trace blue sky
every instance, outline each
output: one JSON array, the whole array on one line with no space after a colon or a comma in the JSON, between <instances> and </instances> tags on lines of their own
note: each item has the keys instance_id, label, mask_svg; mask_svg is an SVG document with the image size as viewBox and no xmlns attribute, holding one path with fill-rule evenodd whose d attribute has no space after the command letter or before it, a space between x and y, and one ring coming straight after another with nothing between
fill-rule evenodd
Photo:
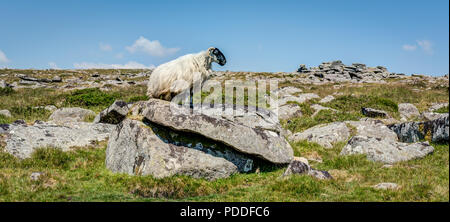
<instances>
[{"instance_id":1,"label":"blue sky","mask_svg":"<svg viewBox=\"0 0 450 222\"><path fill-rule=\"evenodd\" d=\"M416 73L442 75L449 72L449 0L407 1L359 1L353 0L331 1L260 1L222 1L84 1L80 0L54 1L26 1L18 0L10 1L0 0L0 67L19 68L78 68L101 67L152 67L188 53L198 52L212 46L218 47L225 54L228 63L222 67L214 65L215 70L252 71L293 71L301 64L316 66L325 61L342 60L345 64L364 63L370 66L385 65L391 72Z\"/></svg>"}]
</instances>

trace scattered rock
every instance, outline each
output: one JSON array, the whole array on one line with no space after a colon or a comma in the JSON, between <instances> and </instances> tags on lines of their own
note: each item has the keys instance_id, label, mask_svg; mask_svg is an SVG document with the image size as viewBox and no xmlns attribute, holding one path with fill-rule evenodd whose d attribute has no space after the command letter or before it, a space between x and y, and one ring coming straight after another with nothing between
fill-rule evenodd
<instances>
[{"instance_id":1,"label":"scattered rock","mask_svg":"<svg viewBox=\"0 0 450 222\"><path fill-rule=\"evenodd\" d=\"M448 116L450 114L446 113L441 113L427 112L423 112L422 114L421 112L420 118L425 120L428 121L429 121L441 118L442 117Z\"/></svg>"},{"instance_id":2,"label":"scattered rock","mask_svg":"<svg viewBox=\"0 0 450 222\"><path fill-rule=\"evenodd\" d=\"M7 86L6 82L4 80L0 80L0 88L6 88Z\"/></svg>"},{"instance_id":3,"label":"scattered rock","mask_svg":"<svg viewBox=\"0 0 450 222\"><path fill-rule=\"evenodd\" d=\"M397 134L399 140L403 142L416 142L425 139L429 140L433 142L448 142L449 138L449 115L447 114L441 117L430 121L420 122L408 122L397 124L387 126Z\"/></svg>"},{"instance_id":4,"label":"scattered rock","mask_svg":"<svg viewBox=\"0 0 450 222\"><path fill-rule=\"evenodd\" d=\"M277 89L272 91L271 93L278 93L278 95L279 97L287 95L293 95L297 93L301 93L303 91L300 89L295 87L289 86L287 87L285 87Z\"/></svg>"},{"instance_id":5,"label":"scattered rock","mask_svg":"<svg viewBox=\"0 0 450 222\"><path fill-rule=\"evenodd\" d=\"M294 159L288 166L286 170L283 174L282 177L286 177L295 174L300 174L298 175L306 174L314 177L318 179L332 179L332 176L326 171L317 170L310 167L310 165L309 165L298 158L294 158Z\"/></svg>"},{"instance_id":6,"label":"scattered rock","mask_svg":"<svg viewBox=\"0 0 450 222\"><path fill-rule=\"evenodd\" d=\"M52 78L51 82L57 83L62 82L62 78L58 76L56 76Z\"/></svg>"},{"instance_id":7,"label":"scattered rock","mask_svg":"<svg viewBox=\"0 0 450 222\"><path fill-rule=\"evenodd\" d=\"M359 120L361 121L347 121L345 122L356 129L355 135L360 136L364 136L376 138L385 140L398 141L397 134L389 128L381 121L368 118L363 118Z\"/></svg>"},{"instance_id":8,"label":"scattered rock","mask_svg":"<svg viewBox=\"0 0 450 222\"><path fill-rule=\"evenodd\" d=\"M0 115L2 115L6 117L11 118L12 116L9 110L0 110Z\"/></svg>"},{"instance_id":9,"label":"scattered rock","mask_svg":"<svg viewBox=\"0 0 450 222\"><path fill-rule=\"evenodd\" d=\"M371 108L367 108L363 107L361 110L362 114L368 117L376 118L374 117L380 117L384 118L389 117L389 115L388 113L384 111Z\"/></svg>"},{"instance_id":10,"label":"scattered rock","mask_svg":"<svg viewBox=\"0 0 450 222\"><path fill-rule=\"evenodd\" d=\"M321 98L316 94L312 93L306 93L302 94L297 95L299 96L287 95L279 96L278 103L279 106L282 106L288 103L289 102L296 102L300 104L305 102L306 101L317 98Z\"/></svg>"},{"instance_id":11,"label":"scattered rock","mask_svg":"<svg viewBox=\"0 0 450 222\"><path fill-rule=\"evenodd\" d=\"M334 96L330 95L327 96L323 98L318 102L322 103L327 103L332 101L336 98Z\"/></svg>"},{"instance_id":12,"label":"scattered rock","mask_svg":"<svg viewBox=\"0 0 450 222\"><path fill-rule=\"evenodd\" d=\"M297 72L301 73L305 73L308 72L308 69L307 69L305 64L301 64L297 71Z\"/></svg>"},{"instance_id":13,"label":"scattered rock","mask_svg":"<svg viewBox=\"0 0 450 222\"><path fill-rule=\"evenodd\" d=\"M8 132L10 128L10 125L8 124L0 124L0 134L3 134Z\"/></svg>"},{"instance_id":14,"label":"scattered rock","mask_svg":"<svg viewBox=\"0 0 450 222\"><path fill-rule=\"evenodd\" d=\"M374 189L389 190L387 189L391 190L395 190L399 188L398 184L394 183L380 183L372 187L376 188Z\"/></svg>"},{"instance_id":15,"label":"scattered rock","mask_svg":"<svg viewBox=\"0 0 450 222\"><path fill-rule=\"evenodd\" d=\"M117 124L124 120L128 113L129 109L129 104L123 101L118 100L113 103L110 107L104 110L97 115L94 120L94 123L102 123Z\"/></svg>"},{"instance_id":16,"label":"scattered rock","mask_svg":"<svg viewBox=\"0 0 450 222\"><path fill-rule=\"evenodd\" d=\"M91 110L75 107L73 108L60 108L53 112L49 118L49 120L53 122L58 124L68 122L83 122L86 117L95 115L95 112L91 111Z\"/></svg>"},{"instance_id":17,"label":"scattered rock","mask_svg":"<svg viewBox=\"0 0 450 222\"><path fill-rule=\"evenodd\" d=\"M347 140L350 135L350 131L344 122L336 122L326 125L321 125L315 126L304 131L299 133L296 133L290 138L294 141L306 140L310 142L314 142L326 148L332 148L334 143L335 143Z\"/></svg>"},{"instance_id":18,"label":"scattered rock","mask_svg":"<svg viewBox=\"0 0 450 222\"><path fill-rule=\"evenodd\" d=\"M428 110L429 112L433 112L443 107L449 106L449 105L448 101L447 103L433 103L429 109Z\"/></svg>"},{"instance_id":19,"label":"scattered rock","mask_svg":"<svg viewBox=\"0 0 450 222\"><path fill-rule=\"evenodd\" d=\"M217 150L213 148L205 146L201 143L188 145L165 140L155 133L155 124L151 127L139 121L126 119L117 125L111 135L106 152L106 167L114 172L118 172L136 175L151 175L157 178L167 177L174 175L188 175L197 178L205 178L211 180L227 177L234 173L252 170L253 160L230 150Z\"/></svg>"},{"instance_id":20,"label":"scattered rock","mask_svg":"<svg viewBox=\"0 0 450 222\"><path fill-rule=\"evenodd\" d=\"M9 153L21 159L30 157L33 151L38 148L52 147L67 151L72 147L82 147L90 145L96 141L102 141L108 138L113 126L108 124L96 124L81 122L68 122L63 125L55 125L51 123L36 124L29 126L25 124L19 124L15 123L8 126L8 130L6 132L6 145L5 150Z\"/></svg>"},{"instance_id":21,"label":"scattered rock","mask_svg":"<svg viewBox=\"0 0 450 222\"><path fill-rule=\"evenodd\" d=\"M368 160L386 163L390 164L401 161L405 161L418 158L421 158L434 151L434 147L430 146L428 142L420 142L411 144L377 138L368 137L362 136L355 136L350 139L345 147L341 151L340 155L365 154Z\"/></svg>"},{"instance_id":22,"label":"scattered rock","mask_svg":"<svg viewBox=\"0 0 450 222\"><path fill-rule=\"evenodd\" d=\"M285 105L279 107L278 112L278 118L281 119L288 119L302 116L302 114L301 109L299 105L294 103L289 103Z\"/></svg>"},{"instance_id":23,"label":"scattered rock","mask_svg":"<svg viewBox=\"0 0 450 222\"><path fill-rule=\"evenodd\" d=\"M419 110L412 104L410 103L402 103L398 105L398 110L401 116L406 118L407 119L408 119L419 116L420 114Z\"/></svg>"},{"instance_id":24,"label":"scattered rock","mask_svg":"<svg viewBox=\"0 0 450 222\"><path fill-rule=\"evenodd\" d=\"M231 120L215 114L217 112L222 113L222 107L214 109L214 108L202 110L206 113L192 112L192 110L184 107L180 107L173 103L167 101L152 99L144 103L142 111L144 119L156 124L171 128L178 131L193 132L211 139L228 145L240 152L257 156L272 163L281 164L289 163L293 157L293 151L290 145L283 137L280 124L269 118L260 118L265 115L261 113L258 114L238 116ZM265 111L273 117L275 114Z\"/></svg>"},{"instance_id":25,"label":"scattered rock","mask_svg":"<svg viewBox=\"0 0 450 222\"><path fill-rule=\"evenodd\" d=\"M33 172L32 174L31 172L30 179L33 181L37 181L41 178L40 177L44 175L44 173L42 172Z\"/></svg>"},{"instance_id":26,"label":"scattered rock","mask_svg":"<svg viewBox=\"0 0 450 222\"><path fill-rule=\"evenodd\" d=\"M312 104L314 105L310 105L312 106L310 107L316 111L312 114L312 117L316 116L320 111L325 110L330 110L334 112L337 112L337 110L327 107L322 106L318 104Z\"/></svg>"}]
</instances>

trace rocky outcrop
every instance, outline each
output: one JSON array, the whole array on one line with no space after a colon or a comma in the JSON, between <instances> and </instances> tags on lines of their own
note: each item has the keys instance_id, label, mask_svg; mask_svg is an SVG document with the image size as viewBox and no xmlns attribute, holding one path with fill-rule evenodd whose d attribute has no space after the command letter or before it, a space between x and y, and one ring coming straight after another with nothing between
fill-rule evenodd
<instances>
[{"instance_id":1,"label":"rocky outcrop","mask_svg":"<svg viewBox=\"0 0 450 222\"><path fill-rule=\"evenodd\" d=\"M397 124L389 125L389 128L394 131L397 135L400 141L405 142L416 142L425 139L435 142L441 142L448 143L449 137L449 118L448 114L445 115L440 117L440 118L429 121L421 122L408 122Z\"/></svg>"},{"instance_id":2,"label":"rocky outcrop","mask_svg":"<svg viewBox=\"0 0 450 222\"><path fill-rule=\"evenodd\" d=\"M100 123L117 124L124 120L128 113L129 109L131 105L123 101L115 101L111 106L101 112L95 117L94 122L95 123Z\"/></svg>"},{"instance_id":3,"label":"rocky outcrop","mask_svg":"<svg viewBox=\"0 0 450 222\"><path fill-rule=\"evenodd\" d=\"M142 114L145 120L179 131L188 132L195 132L195 133L228 145L240 152L251 155L257 156L263 159L276 164L285 164L290 162L293 157L293 151L289 144L283 137L281 131L281 127L278 122L270 118L262 119L260 117L265 115L258 115L254 114L247 117L233 117L233 121L227 118L220 116L193 112L189 109L166 101L154 99L150 99L144 106L142 110ZM209 111L205 110L206 113L214 113L222 110L210 109ZM265 112L270 116L269 111ZM254 120L259 119L259 121Z\"/></svg>"},{"instance_id":4,"label":"rocky outcrop","mask_svg":"<svg viewBox=\"0 0 450 222\"><path fill-rule=\"evenodd\" d=\"M83 122L86 117L95 115L95 112L91 111L91 110L75 107L73 108L65 108L57 109L57 110L53 112L49 118L50 121L54 123L61 124L68 122Z\"/></svg>"},{"instance_id":5,"label":"rocky outcrop","mask_svg":"<svg viewBox=\"0 0 450 222\"><path fill-rule=\"evenodd\" d=\"M332 148L335 143L347 140L350 135L350 130L344 122L336 122L331 124L323 125L319 125L308 129L300 133L296 133L290 138L294 141L306 140L310 142L314 142L326 148Z\"/></svg>"},{"instance_id":6,"label":"rocky outcrop","mask_svg":"<svg viewBox=\"0 0 450 222\"><path fill-rule=\"evenodd\" d=\"M401 161L405 161L423 157L430 153L434 151L434 147L430 146L428 142L420 142L411 144L377 138L361 136L353 136L349 141L347 145L341 151L340 155L365 154L368 160L391 164Z\"/></svg>"},{"instance_id":7,"label":"rocky outcrop","mask_svg":"<svg viewBox=\"0 0 450 222\"><path fill-rule=\"evenodd\" d=\"M328 107L325 107L321 105L317 104L314 104L310 106L311 108L315 110L315 111L311 116L311 117L315 117L318 113L319 114L320 111L325 110L329 110L333 112L337 112L339 111Z\"/></svg>"},{"instance_id":8,"label":"rocky outcrop","mask_svg":"<svg viewBox=\"0 0 450 222\"><path fill-rule=\"evenodd\" d=\"M57 125L50 123L37 122L33 125L29 126L25 124L6 124L1 126L3 132L0 132L6 135L5 141L6 145L5 150L9 153L19 158L26 158L30 157L34 150L38 148L43 148L54 147L66 151L73 147L82 147L90 145L96 141L102 141L107 139L112 129L112 125L104 124L96 124L81 122L68 122L63 125Z\"/></svg>"},{"instance_id":9,"label":"rocky outcrop","mask_svg":"<svg viewBox=\"0 0 450 222\"><path fill-rule=\"evenodd\" d=\"M372 67L368 67L364 64L356 63L351 64L353 65L347 65L343 64L340 60L329 62L324 62L317 67L312 67L308 70L305 65L296 71L299 73L305 74L312 78L325 79L329 81L338 82L346 82L350 81L367 82L380 80L386 78L398 78L398 75L392 74L383 66Z\"/></svg>"}]
</instances>

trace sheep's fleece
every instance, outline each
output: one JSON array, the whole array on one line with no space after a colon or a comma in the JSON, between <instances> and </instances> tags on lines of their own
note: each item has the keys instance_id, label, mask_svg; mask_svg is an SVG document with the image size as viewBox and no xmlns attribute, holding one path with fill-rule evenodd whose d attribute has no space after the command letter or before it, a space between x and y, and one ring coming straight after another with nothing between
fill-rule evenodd
<instances>
[{"instance_id":1,"label":"sheep's fleece","mask_svg":"<svg viewBox=\"0 0 450 222\"><path fill-rule=\"evenodd\" d=\"M192 87L194 81L204 81L212 74L211 63L215 62L222 66L226 64L226 60L225 57L219 49L211 47L207 50L194 54L188 54L171 61L158 66L151 74L148 84L147 95L151 98L160 98L162 95L164 100L171 100L172 97Z\"/></svg>"}]
</instances>

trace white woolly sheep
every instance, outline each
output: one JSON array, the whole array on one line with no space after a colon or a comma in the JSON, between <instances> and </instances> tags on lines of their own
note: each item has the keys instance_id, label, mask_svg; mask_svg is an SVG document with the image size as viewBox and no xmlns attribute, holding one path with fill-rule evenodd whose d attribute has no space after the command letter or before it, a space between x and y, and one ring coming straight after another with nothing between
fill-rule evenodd
<instances>
[{"instance_id":1,"label":"white woolly sheep","mask_svg":"<svg viewBox=\"0 0 450 222\"><path fill-rule=\"evenodd\" d=\"M171 61L158 66L152 73L149 79L147 91L147 95L151 98L160 98L161 96L166 100L170 100L174 96L189 89L193 86L196 74L200 74L200 81L204 81L212 74L211 63L215 62L222 66L226 64L226 58L218 48L211 47L207 50L194 54L188 54Z\"/></svg>"}]
</instances>

